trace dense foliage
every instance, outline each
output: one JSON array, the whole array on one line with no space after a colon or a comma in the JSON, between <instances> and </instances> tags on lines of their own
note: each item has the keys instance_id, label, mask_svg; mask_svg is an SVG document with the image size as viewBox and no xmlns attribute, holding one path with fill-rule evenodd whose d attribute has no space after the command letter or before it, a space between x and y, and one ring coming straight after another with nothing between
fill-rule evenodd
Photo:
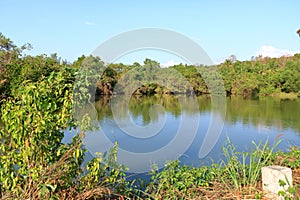
<instances>
[{"instance_id":1,"label":"dense foliage","mask_svg":"<svg viewBox=\"0 0 300 200\"><path fill-rule=\"evenodd\" d=\"M266 58L258 57L250 61L238 61L227 59L225 62L218 65L209 67L178 64L168 68L160 68L157 62L146 59L143 66L137 63L132 65L116 64L112 64L107 67L107 71L99 82L103 85L108 84L110 87L98 87L98 94L111 94L113 88L118 82L123 83L120 78L126 74L131 74L126 76L129 82L124 82L127 84L138 81L140 87L136 89L135 94L159 94L182 93L191 93L190 88L183 87L184 83L182 79L187 80L192 88L193 92L197 94L206 94L212 92L207 88L208 80L213 79L213 74L207 69L212 68L216 68L222 77L225 89L227 95L241 95L245 97L262 96L277 95L281 93L291 93L300 96L300 81L299 77L300 71L300 53L290 57L272 58ZM164 80L169 83L175 84L171 91L167 84L161 83L156 80ZM175 72L180 73L180 76Z\"/></svg>"},{"instance_id":2,"label":"dense foliage","mask_svg":"<svg viewBox=\"0 0 300 200\"><path fill-rule=\"evenodd\" d=\"M245 96L250 95L270 95L282 92L287 93L298 93L300 90L300 82L299 78L300 68L300 54L297 54L292 57L270 58L266 58L258 57L251 61L239 62L241 61L235 61L235 62L228 60L220 65L219 68L224 80L225 87L227 92L231 94L240 94Z\"/></svg>"},{"instance_id":3,"label":"dense foliage","mask_svg":"<svg viewBox=\"0 0 300 200\"><path fill-rule=\"evenodd\" d=\"M111 197L112 193L116 195L125 189L124 168L116 163L117 147L113 148L109 154L92 159L86 166L82 166L85 151L82 141L86 129L90 127L89 123L90 119L88 115L84 115L79 121L75 119L72 112L73 102L73 89L77 70L58 60L55 55L48 57L44 55L35 57L22 55L22 49L17 47L8 39L1 35L0 41L1 47L1 90L2 98L1 102L0 151L0 196L4 199L88 199L92 197ZM74 132L73 141L69 144L62 143L64 132L69 129ZM91 86L81 79L77 79L78 90L85 91ZM80 129L72 130L80 124ZM84 91L78 94L85 95ZM94 59L86 59L90 61Z\"/></svg>"},{"instance_id":4,"label":"dense foliage","mask_svg":"<svg viewBox=\"0 0 300 200\"><path fill-rule=\"evenodd\" d=\"M139 94L159 94L182 93L191 93L190 88L186 88L182 79L187 80L192 88L193 92L197 94L206 94L211 92L207 87L208 81L214 75L207 69L212 68L216 68L222 77L225 89L227 95L241 95L245 97L262 96L277 95L281 93L291 93L300 95L300 81L299 77L300 71L300 53L291 57L271 58L266 58L258 57L250 61L235 61L229 59L218 65L209 67L178 64L168 68L160 68L157 62L146 59L143 66L137 63L132 65L116 64L112 64L107 67L107 73L104 73L102 79L98 82L104 85L108 83L109 87L98 87L98 94L112 94L112 89L118 82L125 83L124 87L130 83L134 82L138 82L139 86L134 93ZM172 87L172 91L167 84L159 82L159 80L164 80L168 83L176 84ZM126 73L127 82L120 80Z\"/></svg>"}]
</instances>

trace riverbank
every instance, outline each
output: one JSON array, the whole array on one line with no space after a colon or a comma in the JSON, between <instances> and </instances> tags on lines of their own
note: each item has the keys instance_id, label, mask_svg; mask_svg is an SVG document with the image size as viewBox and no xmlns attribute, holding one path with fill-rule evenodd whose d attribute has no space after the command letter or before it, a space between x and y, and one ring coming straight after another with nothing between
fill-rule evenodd
<instances>
[{"instance_id":1,"label":"riverbank","mask_svg":"<svg viewBox=\"0 0 300 200\"><path fill-rule=\"evenodd\" d=\"M281 93L277 93L270 95L273 97L279 98L282 99L288 99L292 100L296 99L300 97L300 92L299 94L295 93L289 93L279 92Z\"/></svg>"},{"instance_id":2,"label":"riverbank","mask_svg":"<svg viewBox=\"0 0 300 200\"><path fill-rule=\"evenodd\" d=\"M236 152L233 144L229 140L223 148L225 159L219 163L201 167L181 166L179 161L170 162L166 164L165 168L159 172L155 170L152 171L152 177L150 182L141 184L137 187L145 187L144 192L140 193L138 191L137 196L130 196L136 198L138 197L150 199L267 199L262 189L261 174L261 168L265 166L274 165L278 165L288 167L292 169L293 179L293 186L286 191L281 191L284 198L289 199L289 192L293 195L293 199L300 199L300 151L299 147L293 147L287 152L278 151L273 153L274 147L269 147L267 142L253 145L256 147L252 152Z\"/></svg>"}]
</instances>

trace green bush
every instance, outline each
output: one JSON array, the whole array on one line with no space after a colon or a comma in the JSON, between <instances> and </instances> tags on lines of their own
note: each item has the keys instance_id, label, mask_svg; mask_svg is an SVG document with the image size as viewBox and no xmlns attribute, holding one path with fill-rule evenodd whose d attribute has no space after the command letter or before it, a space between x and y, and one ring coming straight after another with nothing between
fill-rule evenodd
<instances>
[{"instance_id":1,"label":"green bush","mask_svg":"<svg viewBox=\"0 0 300 200\"><path fill-rule=\"evenodd\" d=\"M67 68L57 72L52 72L49 77L37 82L26 81L12 92L13 96L4 101L1 109L2 119L4 126L0 131L1 142L0 145L0 189L2 198L7 199L51 199L72 198L76 199L80 197L90 198L93 197L102 197L106 194L124 192L126 184L123 171L126 169L116 163L116 151L117 147L111 150L110 154L96 158L89 162L87 168L87 173L83 173L82 165L84 150L82 145L83 129L74 137L72 143L68 144L63 144L64 131L69 127L73 127L76 121L72 118L72 96L73 84L72 82L74 74ZM82 120L81 124L89 123L89 116L85 115Z\"/></svg>"},{"instance_id":2,"label":"green bush","mask_svg":"<svg viewBox=\"0 0 300 200\"><path fill-rule=\"evenodd\" d=\"M207 187L211 185L217 175L217 169L212 167L206 167L204 166L197 168L190 166L181 166L179 161L173 161L166 164L163 170L159 173L156 168L152 172L151 182L148 186L146 191L153 196L162 199L183 199L188 197L191 198L198 194L191 192L191 189L195 189L198 187Z\"/></svg>"}]
</instances>

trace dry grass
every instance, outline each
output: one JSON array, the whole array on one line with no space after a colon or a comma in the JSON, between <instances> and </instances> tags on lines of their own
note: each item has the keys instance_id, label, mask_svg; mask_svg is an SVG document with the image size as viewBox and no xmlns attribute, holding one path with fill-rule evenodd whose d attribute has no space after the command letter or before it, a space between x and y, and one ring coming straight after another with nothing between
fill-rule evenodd
<instances>
[{"instance_id":1,"label":"dry grass","mask_svg":"<svg viewBox=\"0 0 300 200\"><path fill-rule=\"evenodd\" d=\"M297 93L289 93L279 92L281 93L277 93L270 96L272 96L277 97L281 99L297 99L298 97L297 98Z\"/></svg>"},{"instance_id":2,"label":"dry grass","mask_svg":"<svg viewBox=\"0 0 300 200\"><path fill-rule=\"evenodd\" d=\"M206 199L213 200L217 199L232 200L256 199L260 198L264 200L269 200L269 198L265 197L262 189L262 185L261 181L257 183L257 187L255 188L251 188L245 187L241 189L243 190L236 190L228 188L229 187L225 185L221 182L217 182L213 183L213 185L209 187L201 187L191 190L192 192L197 193L198 197L190 199ZM292 171L293 175L293 184L296 188L296 192L294 198L294 199L299 200L300 198L300 168L297 169Z\"/></svg>"}]
</instances>

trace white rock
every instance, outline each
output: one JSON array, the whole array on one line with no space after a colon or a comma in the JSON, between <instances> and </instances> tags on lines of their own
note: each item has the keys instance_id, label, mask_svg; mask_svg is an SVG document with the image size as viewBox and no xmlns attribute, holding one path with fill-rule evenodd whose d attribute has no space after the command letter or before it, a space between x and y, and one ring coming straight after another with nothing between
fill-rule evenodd
<instances>
[{"instance_id":1,"label":"white rock","mask_svg":"<svg viewBox=\"0 0 300 200\"><path fill-rule=\"evenodd\" d=\"M274 166L270 166L262 167L262 182L263 190L266 194L266 197L273 199L285 199L282 197L278 196L278 192L281 191L287 191L290 186L292 186L292 171L291 169L286 167L278 166L272 165ZM283 180L286 184L284 187L280 186L279 181L279 180Z\"/></svg>"}]
</instances>

